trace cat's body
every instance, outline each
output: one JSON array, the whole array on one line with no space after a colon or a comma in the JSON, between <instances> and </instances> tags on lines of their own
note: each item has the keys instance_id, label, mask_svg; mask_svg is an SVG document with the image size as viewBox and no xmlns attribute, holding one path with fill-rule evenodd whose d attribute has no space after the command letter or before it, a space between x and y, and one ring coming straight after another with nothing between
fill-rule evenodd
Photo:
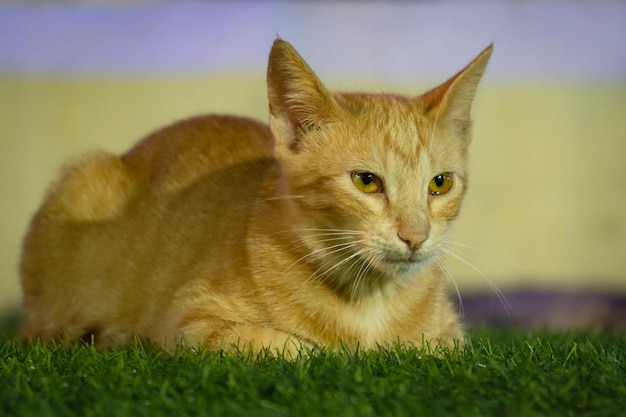
<instances>
[{"instance_id":1,"label":"cat's body","mask_svg":"<svg viewBox=\"0 0 626 417\"><path fill-rule=\"evenodd\" d=\"M272 50L268 72L271 128L249 119L209 115L181 122L149 136L124 155L92 154L68 167L35 216L25 240L21 268L24 296L24 337L69 340L92 335L102 346L124 343L135 334L171 348L182 342L220 349L234 344L287 349L301 342L309 345L373 347L398 341L422 345L423 340L449 344L463 336L457 315L446 297L446 280L439 258L447 224L457 214L465 187L466 153L469 142L469 114L474 91L490 55L490 48L452 79L417 99L392 95L330 94L287 42L277 40Z\"/></svg>"}]
</instances>

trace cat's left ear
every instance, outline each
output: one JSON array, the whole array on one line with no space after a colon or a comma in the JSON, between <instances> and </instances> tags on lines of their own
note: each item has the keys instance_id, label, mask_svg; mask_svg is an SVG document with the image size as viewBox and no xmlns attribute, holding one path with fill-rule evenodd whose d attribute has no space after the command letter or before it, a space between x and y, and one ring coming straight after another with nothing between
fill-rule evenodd
<instances>
[{"instance_id":1,"label":"cat's left ear","mask_svg":"<svg viewBox=\"0 0 626 417\"><path fill-rule=\"evenodd\" d=\"M267 78L270 118L270 126L276 140L290 149L295 149L301 136L306 132L336 118L339 111L338 104L305 61L289 43L280 39L275 39L270 53L267 74Z\"/></svg>"},{"instance_id":2,"label":"cat's left ear","mask_svg":"<svg viewBox=\"0 0 626 417\"><path fill-rule=\"evenodd\" d=\"M444 124L456 130L461 134L466 133L471 123L471 109L475 92L484 72L493 50L493 45L489 45L486 49L481 52L471 63L455 75L439 86L431 90L419 97L423 104L425 112L435 118L438 124Z\"/></svg>"}]
</instances>

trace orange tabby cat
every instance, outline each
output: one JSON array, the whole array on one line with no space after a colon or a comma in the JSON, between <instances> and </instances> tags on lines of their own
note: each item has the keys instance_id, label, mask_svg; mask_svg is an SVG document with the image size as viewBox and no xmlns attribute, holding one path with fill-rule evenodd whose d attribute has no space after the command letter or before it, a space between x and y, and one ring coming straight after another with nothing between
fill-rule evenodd
<instances>
[{"instance_id":1,"label":"orange tabby cat","mask_svg":"<svg viewBox=\"0 0 626 417\"><path fill-rule=\"evenodd\" d=\"M470 112L473 96L492 51L491 45L456 76L421 96L409 98L397 95L330 93L296 51L286 41L276 40L271 50L267 76L271 127L245 118L210 115L183 121L150 135L121 157L101 152L89 155L66 167L32 221L24 242L21 270L24 298L24 337L66 341L88 336L103 347L126 342L136 334L171 349L181 343L220 349L237 344L258 350L265 347L293 352L301 345L374 347L398 341L420 345L425 340L449 345L463 336L457 315L446 297L446 278L439 260L448 223L457 215L465 191L467 150L470 140Z\"/></svg>"}]
</instances>

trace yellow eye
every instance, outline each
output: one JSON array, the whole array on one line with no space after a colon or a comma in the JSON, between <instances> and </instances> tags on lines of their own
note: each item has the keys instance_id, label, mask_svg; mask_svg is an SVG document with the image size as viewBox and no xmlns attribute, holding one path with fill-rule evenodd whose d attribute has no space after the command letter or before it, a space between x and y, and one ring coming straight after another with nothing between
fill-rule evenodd
<instances>
[{"instance_id":1,"label":"yellow eye","mask_svg":"<svg viewBox=\"0 0 626 417\"><path fill-rule=\"evenodd\" d=\"M351 177L352 181L357 188L363 192L368 193L375 193L382 192L383 186L382 180L374 174L367 172L352 172Z\"/></svg>"},{"instance_id":2,"label":"yellow eye","mask_svg":"<svg viewBox=\"0 0 626 417\"><path fill-rule=\"evenodd\" d=\"M447 193L451 189L453 185L453 174L449 172L445 172L440 174L436 176L430 181L429 186L429 191L431 195L439 195Z\"/></svg>"}]
</instances>

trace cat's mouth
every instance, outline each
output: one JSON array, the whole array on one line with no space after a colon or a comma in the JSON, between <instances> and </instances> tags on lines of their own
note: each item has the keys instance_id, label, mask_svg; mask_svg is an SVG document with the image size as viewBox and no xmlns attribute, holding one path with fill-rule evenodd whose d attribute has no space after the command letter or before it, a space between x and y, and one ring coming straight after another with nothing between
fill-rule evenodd
<instances>
[{"instance_id":1,"label":"cat's mouth","mask_svg":"<svg viewBox=\"0 0 626 417\"><path fill-rule=\"evenodd\" d=\"M387 262L391 264L411 264L419 262L419 259L413 259L413 257L388 257L383 259L386 263Z\"/></svg>"},{"instance_id":2,"label":"cat's mouth","mask_svg":"<svg viewBox=\"0 0 626 417\"><path fill-rule=\"evenodd\" d=\"M404 274L413 272L419 268L423 261L423 257L415 253L411 253L411 254L403 256L393 255L386 256L381 259L382 269L390 270L395 274L400 273Z\"/></svg>"},{"instance_id":3,"label":"cat's mouth","mask_svg":"<svg viewBox=\"0 0 626 417\"><path fill-rule=\"evenodd\" d=\"M409 265L414 264L420 262L415 260L409 259L385 259L385 261L393 265Z\"/></svg>"},{"instance_id":4,"label":"cat's mouth","mask_svg":"<svg viewBox=\"0 0 626 417\"><path fill-rule=\"evenodd\" d=\"M387 262L391 264L416 264L421 262L424 258L423 254L419 251L412 251L408 253L400 253L390 252L382 256L383 261Z\"/></svg>"}]
</instances>

